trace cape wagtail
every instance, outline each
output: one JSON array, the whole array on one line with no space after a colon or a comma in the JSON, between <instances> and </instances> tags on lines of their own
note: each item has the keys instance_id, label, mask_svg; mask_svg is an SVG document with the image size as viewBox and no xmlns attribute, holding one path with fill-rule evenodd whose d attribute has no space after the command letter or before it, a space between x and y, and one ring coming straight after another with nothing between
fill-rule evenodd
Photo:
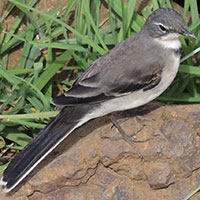
<instances>
[{"instance_id":1,"label":"cape wagtail","mask_svg":"<svg viewBox=\"0 0 200 200\"><path fill-rule=\"evenodd\" d=\"M167 89L174 79L177 73L179 66L181 54L181 44L178 37L182 35L195 38L195 36L185 28L184 22L182 16L173 9L165 8L161 8L152 13L147 19L145 24L139 33L125 40L104 55L98 58L79 78L68 92L53 99L53 103L61 110L57 116L51 121L47 125L11 162L4 172L0 182L7 193L18 185L46 156L74 130L90 120L116 111L120 111L134 108L146 104L154 99Z\"/></svg>"}]
</instances>

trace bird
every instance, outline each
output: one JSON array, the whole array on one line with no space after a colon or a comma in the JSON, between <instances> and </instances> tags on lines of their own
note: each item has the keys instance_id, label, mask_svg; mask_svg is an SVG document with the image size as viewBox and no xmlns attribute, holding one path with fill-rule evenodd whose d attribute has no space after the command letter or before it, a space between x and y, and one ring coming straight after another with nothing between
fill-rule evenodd
<instances>
[{"instance_id":1,"label":"bird","mask_svg":"<svg viewBox=\"0 0 200 200\"><path fill-rule=\"evenodd\" d=\"M92 119L99 117L118 111L122 111L135 108L143 105L153 100L166 90L175 78L180 64L181 50L181 44L179 38L181 35L195 38L195 35L188 31L185 26L182 16L176 11L170 8L159 8L150 14L141 30L136 34L125 40L100 57L81 75L67 92L56 97L52 101L59 110L58 115L46 125L46 127L18 154L13 159L5 170L1 179L0 184L5 192L9 192L22 182L39 163L68 136L76 129Z\"/></svg>"}]
</instances>

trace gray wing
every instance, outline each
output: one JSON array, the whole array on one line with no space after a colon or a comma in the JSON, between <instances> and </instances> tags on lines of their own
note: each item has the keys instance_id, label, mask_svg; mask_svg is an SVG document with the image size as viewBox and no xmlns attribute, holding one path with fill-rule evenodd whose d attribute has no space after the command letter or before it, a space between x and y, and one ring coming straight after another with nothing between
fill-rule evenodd
<instances>
[{"instance_id":1,"label":"gray wing","mask_svg":"<svg viewBox=\"0 0 200 200\"><path fill-rule=\"evenodd\" d=\"M92 103L96 103L100 102L120 96L125 95L130 93L141 89L146 90L150 89L156 86L161 80L162 66L157 62L152 59L151 56L147 57L146 56L144 60L144 55L137 54L136 50L132 44L137 43L130 40L134 38L129 38L131 39L126 40L95 61L80 77L75 83L71 89L66 93L59 96L53 99L53 103L58 106L63 106L79 104ZM141 59L143 59L143 63L141 66Z\"/></svg>"}]
</instances>

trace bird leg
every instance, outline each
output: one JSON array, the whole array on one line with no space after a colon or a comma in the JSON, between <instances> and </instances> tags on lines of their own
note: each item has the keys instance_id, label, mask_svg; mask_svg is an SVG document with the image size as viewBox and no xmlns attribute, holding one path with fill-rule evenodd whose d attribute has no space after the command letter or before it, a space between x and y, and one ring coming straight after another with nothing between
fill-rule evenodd
<instances>
[{"instance_id":1,"label":"bird leg","mask_svg":"<svg viewBox=\"0 0 200 200\"><path fill-rule=\"evenodd\" d=\"M143 157L139 150L137 148L134 143L136 142L139 143L143 143L148 141L152 139L156 136L158 135L153 135L150 137L146 139L142 140L136 140L135 137L144 127L146 125L144 125L135 132L134 133L130 135L126 134L126 133L122 128L116 119L113 115L110 115L109 117L114 127L115 126L119 132L122 136L123 137L113 138L112 139L112 140L116 140L123 139L133 147L133 148L137 153L140 158L143 159ZM107 138L109 137L105 137L103 138Z\"/></svg>"},{"instance_id":2,"label":"bird leg","mask_svg":"<svg viewBox=\"0 0 200 200\"><path fill-rule=\"evenodd\" d=\"M110 118L110 119L113 124L113 126L115 126L118 130L120 134L121 134L123 139L133 147L133 148L137 153L139 157L143 160L143 156L142 155L133 142L135 140L132 138L130 138L134 136L134 135L132 136L127 135L120 125L117 121L115 117L112 115L108 117ZM112 138L112 140L118 140L122 138L120 138ZM134 134L136 135L137 133ZM138 130L137 132L139 132Z\"/></svg>"}]
</instances>

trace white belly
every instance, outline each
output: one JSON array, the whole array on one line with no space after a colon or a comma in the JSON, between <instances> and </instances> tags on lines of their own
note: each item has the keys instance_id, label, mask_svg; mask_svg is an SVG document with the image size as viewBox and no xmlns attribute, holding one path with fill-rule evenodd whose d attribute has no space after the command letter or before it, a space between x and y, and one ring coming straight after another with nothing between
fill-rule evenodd
<instances>
[{"instance_id":1,"label":"white belly","mask_svg":"<svg viewBox=\"0 0 200 200\"><path fill-rule=\"evenodd\" d=\"M179 66L180 61L180 57L176 56L174 56L174 58L169 60L167 66L163 69L162 76L160 83L155 87L149 90L145 91L141 90L119 97L113 99L102 103L100 107L97 108L94 112L90 113L88 117L94 118L108 114L112 112L126 110L138 107L143 105L151 101L157 97L167 89L174 79L177 73Z\"/></svg>"}]
</instances>

